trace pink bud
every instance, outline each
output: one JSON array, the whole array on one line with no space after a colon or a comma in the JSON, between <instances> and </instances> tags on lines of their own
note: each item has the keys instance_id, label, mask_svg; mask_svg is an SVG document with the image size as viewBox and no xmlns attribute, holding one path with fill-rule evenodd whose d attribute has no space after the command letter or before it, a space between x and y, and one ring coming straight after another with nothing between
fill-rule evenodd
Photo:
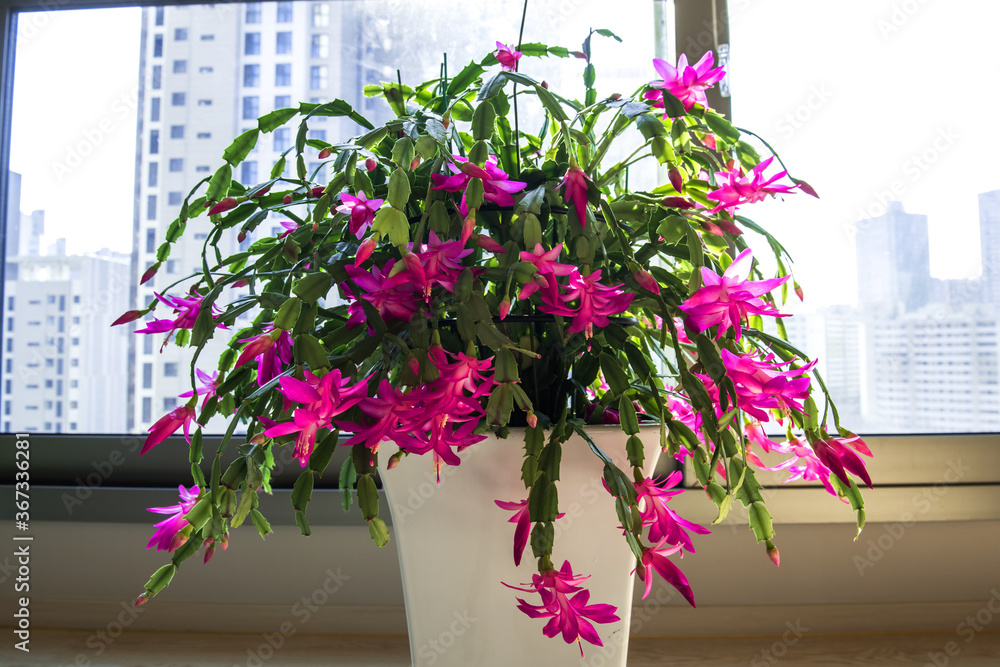
<instances>
[{"instance_id":1,"label":"pink bud","mask_svg":"<svg viewBox=\"0 0 1000 667\"><path fill-rule=\"evenodd\" d=\"M669 208L685 209L690 209L695 207L694 203L681 197L667 197L662 200L662 205Z\"/></svg>"},{"instance_id":2,"label":"pink bud","mask_svg":"<svg viewBox=\"0 0 1000 667\"><path fill-rule=\"evenodd\" d=\"M547 81L543 80L540 85L545 89L548 90L549 88L549 83L548 85Z\"/></svg>"},{"instance_id":3,"label":"pink bud","mask_svg":"<svg viewBox=\"0 0 1000 667\"><path fill-rule=\"evenodd\" d=\"M586 60L587 58L586 54L580 51L576 51L571 54L577 58Z\"/></svg>"},{"instance_id":4,"label":"pink bud","mask_svg":"<svg viewBox=\"0 0 1000 667\"><path fill-rule=\"evenodd\" d=\"M283 204L287 205L292 203L293 198L291 194L286 194L283 198Z\"/></svg>"},{"instance_id":5,"label":"pink bud","mask_svg":"<svg viewBox=\"0 0 1000 667\"><path fill-rule=\"evenodd\" d=\"M156 262L147 269L141 277L140 284L144 284L153 278L157 272L160 266L160 262Z\"/></svg>"},{"instance_id":6,"label":"pink bud","mask_svg":"<svg viewBox=\"0 0 1000 667\"><path fill-rule=\"evenodd\" d=\"M536 428L538 420L536 415L532 412L528 412L526 419L528 424L532 428Z\"/></svg>"},{"instance_id":7,"label":"pink bud","mask_svg":"<svg viewBox=\"0 0 1000 667\"><path fill-rule=\"evenodd\" d=\"M376 246L376 241L373 237L361 244L355 259L354 266L357 267L370 257Z\"/></svg>"},{"instance_id":8,"label":"pink bud","mask_svg":"<svg viewBox=\"0 0 1000 667\"><path fill-rule=\"evenodd\" d=\"M316 186L311 189L311 195L316 198L320 198L323 194L326 186Z\"/></svg>"},{"instance_id":9,"label":"pink bud","mask_svg":"<svg viewBox=\"0 0 1000 667\"><path fill-rule=\"evenodd\" d=\"M228 549L228 535L224 537L223 537L220 543L221 546L224 551Z\"/></svg>"},{"instance_id":10,"label":"pink bud","mask_svg":"<svg viewBox=\"0 0 1000 667\"><path fill-rule=\"evenodd\" d=\"M318 155L319 160L320 159L325 159L329 157L331 153L331 148L327 147L321 150Z\"/></svg>"},{"instance_id":11,"label":"pink bud","mask_svg":"<svg viewBox=\"0 0 1000 667\"><path fill-rule=\"evenodd\" d=\"M615 101L617 101L621 99L622 95L621 93L615 93L611 95L611 99Z\"/></svg>"},{"instance_id":12,"label":"pink bud","mask_svg":"<svg viewBox=\"0 0 1000 667\"><path fill-rule=\"evenodd\" d=\"M249 279L240 279L232 283L231 287L235 288L244 287L249 284Z\"/></svg>"},{"instance_id":13,"label":"pink bud","mask_svg":"<svg viewBox=\"0 0 1000 667\"><path fill-rule=\"evenodd\" d=\"M236 207L238 203L236 199L232 197L226 197L212 207L209 211L209 215L216 215L230 210Z\"/></svg>"},{"instance_id":14,"label":"pink bud","mask_svg":"<svg viewBox=\"0 0 1000 667\"><path fill-rule=\"evenodd\" d=\"M246 238L246 236L247 236L245 231L240 231L238 235L238 242L242 243Z\"/></svg>"},{"instance_id":15,"label":"pink bud","mask_svg":"<svg viewBox=\"0 0 1000 667\"><path fill-rule=\"evenodd\" d=\"M706 134L702 140L705 146L711 150L716 150L717 148L716 137L712 134Z\"/></svg>"},{"instance_id":16,"label":"pink bud","mask_svg":"<svg viewBox=\"0 0 1000 667\"><path fill-rule=\"evenodd\" d=\"M255 199L263 196L269 192L272 186L268 185L260 190L253 194L251 198Z\"/></svg>"},{"instance_id":17,"label":"pink bud","mask_svg":"<svg viewBox=\"0 0 1000 667\"><path fill-rule=\"evenodd\" d=\"M511 307L511 300L506 296L500 304L499 309L499 315L501 320L505 319L508 314Z\"/></svg>"},{"instance_id":18,"label":"pink bud","mask_svg":"<svg viewBox=\"0 0 1000 667\"><path fill-rule=\"evenodd\" d=\"M416 169L420 164L422 159L418 156L416 156L411 162L409 167L411 171Z\"/></svg>"},{"instance_id":19,"label":"pink bud","mask_svg":"<svg viewBox=\"0 0 1000 667\"><path fill-rule=\"evenodd\" d=\"M770 559L776 566L780 566L780 555L778 550L776 546L768 539L767 543L767 554Z\"/></svg>"},{"instance_id":20,"label":"pink bud","mask_svg":"<svg viewBox=\"0 0 1000 667\"><path fill-rule=\"evenodd\" d=\"M114 326L134 321L142 317L144 313L143 311L135 310L129 310L113 322L111 326Z\"/></svg>"},{"instance_id":21,"label":"pink bud","mask_svg":"<svg viewBox=\"0 0 1000 667\"><path fill-rule=\"evenodd\" d=\"M490 237L485 235L475 235L475 241L478 247L493 253L505 253L504 247Z\"/></svg>"},{"instance_id":22,"label":"pink bud","mask_svg":"<svg viewBox=\"0 0 1000 667\"><path fill-rule=\"evenodd\" d=\"M682 175L680 171L677 167L671 167L668 173L669 180L674 188L678 193L683 193L684 183Z\"/></svg>"},{"instance_id":23,"label":"pink bud","mask_svg":"<svg viewBox=\"0 0 1000 667\"><path fill-rule=\"evenodd\" d=\"M794 284L794 291L797 296L800 300L800 301L804 301L804 293L800 285L796 281Z\"/></svg>"},{"instance_id":24,"label":"pink bud","mask_svg":"<svg viewBox=\"0 0 1000 667\"><path fill-rule=\"evenodd\" d=\"M398 452L390 457L387 466L388 470L394 469L398 465L400 460L401 460L402 452Z\"/></svg>"},{"instance_id":25,"label":"pink bud","mask_svg":"<svg viewBox=\"0 0 1000 667\"><path fill-rule=\"evenodd\" d=\"M141 606L147 603L151 596L150 596L150 592L146 591L139 595L134 602L134 606Z\"/></svg>"},{"instance_id":26,"label":"pink bud","mask_svg":"<svg viewBox=\"0 0 1000 667\"><path fill-rule=\"evenodd\" d=\"M802 191L816 198L820 198L819 197L814 188L808 183L804 181L796 179L792 179L798 186Z\"/></svg>"},{"instance_id":27,"label":"pink bud","mask_svg":"<svg viewBox=\"0 0 1000 667\"><path fill-rule=\"evenodd\" d=\"M366 169L369 171L372 171L376 169L378 164L374 158L368 158L365 162Z\"/></svg>"},{"instance_id":28,"label":"pink bud","mask_svg":"<svg viewBox=\"0 0 1000 667\"><path fill-rule=\"evenodd\" d=\"M419 376L420 370L420 365L419 360L414 357L410 357L407 363L410 370L414 376Z\"/></svg>"},{"instance_id":29,"label":"pink bud","mask_svg":"<svg viewBox=\"0 0 1000 667\"><path fill-rule=\"evenodd\" d=\"M660 286L654 277L647 271L643 269L638 269L633 275L636 281L645 289L656 294L660 294Z\"/></svg>"},{"instance_id":30,"label":"pink bud","mask_svg":"<svg viewBox=\"0 0 1000 667\"><path fill-rule=\"evenodd\" d=\"M465 244L472 235L475 225L475 219L474 215L468 215L463 222L462 232L460 239L463 245Z\"/></svg>"}]
</instances>

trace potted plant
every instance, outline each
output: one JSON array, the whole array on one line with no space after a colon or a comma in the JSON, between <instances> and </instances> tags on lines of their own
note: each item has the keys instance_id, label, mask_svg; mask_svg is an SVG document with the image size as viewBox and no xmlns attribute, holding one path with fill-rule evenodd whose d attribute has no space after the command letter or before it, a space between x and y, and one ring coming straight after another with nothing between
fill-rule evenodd
<instances>
[{"instance_id":1,"label":"potted plant","mask_svg":"<svg viewBox=\"0 0 1000 667\"><path fill-rule=\"evenodd\" d=\"M601 29L588 36L580 53L537 43L504 46L458 72L412 87L392 81L365 91L384 98L397 117L377 128L341 100L277 110L232 141L216 174L195 185L142 281L150 281L176 241L192 227L207 232L202 271L116 321L152 320L137 333L162 334L192 351L190 399L152 425L142 453L181 429L189 443L194 487L182 487L179 505L151 510L166 514L148 545L171 552L171 561L151 576L137 605L166 588L181 563L204 547L206 561L248 517L263 537L271 530L256 506L259 492L267 492L276 447L291 447L303 470L291 493L297 525L308 536L307 510L315 476L326 470L339 446L351 449L339 472L346 509L355 498L377 546L387 545L390 532L380 513L377 474L399 498L432 473L432 489L462 478L458 516L434 503L421 508L422 523L396 516L397 535L411 531L416 557L402 553L408 605L424 604L443 580L481 600L489 588L504 601L490 604L512 619L516 607L539 625L531 634L601 645L616 622L624 648L633 569L647 585L659 574L694 605L694 593L671 556L693 551L690 533L708 533L669 508L682 473L653 478L653 463L660 451L688 464L723 518L736 500L749 508L750 528L777 565L774 530L753 470L765 467L756 452L786 452L792 479L817 480L854 507L859 532L864 523L863 500L853 476L872 485L858 453L871 455L861 440L843 426L813 362L787 342L779 309L791 287L790 259L780 243L742 212L767 196L815 192L806 182L789 177L776 155L760 156L747 140L753 136L709 108L704 91L724 76L708 54L697 63L654 61L650 79L630 95L598 96L589 42ZM297 140L263 183L238 183L231 175L262 135L299 118ZM567 99L518 69L520 57L582 58L585 99ZM602 526L556 539L567 498L587 475ZM312 118L348 116L366 130L335 145L307 137ZM202 427L218 414L229 426L207 476L202 471ZM630 166L655 160L667 178L648 192L629 188ZM764 277L743 234L748 230L765 239L776 259L777 275ZM513 575L493 578L484 562L484 532L508 545L492 555ZM418 591L408 564L422 561L445 570ZM533 133L520 126L518 104L539 107L545 120ZM475 545L425 533L451 518L460 525L445 535L474 535ZM624 589L615 606L595 593L606 576ZM326 183L306 170L304 154L311 149L328 168ZM231 236L254 239L246 250L229 255L220 249ZM225 335L229 341L217 359L201 356L210 340ZM782 424L788 441L771 442L761 424ZM280 236L257 233L266 218L282 221ZM506 635L488 623L487 634L527 637L522 624ZM608 158L622 142L632 142L622 160ZM470 526L466 508L492 521ZM253 312L253 322L234 331L238 316ZM483 585L475 588L458 573L463 567ZM564 551L561 538L580 544Z\"/></svg>"}]
</instances>

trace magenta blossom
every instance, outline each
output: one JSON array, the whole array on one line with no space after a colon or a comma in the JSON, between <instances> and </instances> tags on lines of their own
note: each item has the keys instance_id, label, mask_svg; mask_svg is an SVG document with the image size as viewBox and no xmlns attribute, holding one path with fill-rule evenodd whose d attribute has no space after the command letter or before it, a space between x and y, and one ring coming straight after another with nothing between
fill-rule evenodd
<instances>
[{"instance_id":1,"label":"magenta blossom","mask_svg":"<svg viewBox=\"0 0 1000 667\"><path fill-rule=\"evenodd\" d=\"M286 365L291 362L293 341L291 335L286 331L276 328L271 325L269 330L255 337L239 340L248 344L241 353L234 367L239 367L255 358L258 362L257 379L258 386L262 386L282 373Z\"/></svg>"},{"instance_id":2,"label":"magenta blossom","mask_svg":"<svg viewBox=\"0 0 1000 667\"><path fill-rule=\"evenodd\" d=\"M361 298L372 304L384 320L397 320L409 322L417 310L419 302L415 293L412 279L408 273L404 271L393 274L394 260L389 260L381 270L373 266L370 272L353 266L347 265L345 269L351 281L361 288L362 292ZM350 316L346 326L353 327L365 321L366 317L361 304L356 300L348 307ZM343 293L353 300L353 295L349 289L342 288Z\"/></svg>"},{"instance_id":3,"label":"magenta blossom","mask_svg":"<svg viewBox=\"0 0 1000 667\"><path fill-rule=\"evenodd\" d=\"M156 445L160 443L179 429L183 428L184 436L190 446L191 442L190 437L190 427L195 418L195 411L192 405L184 405L176 408L161 418L149 428L149 433L139 454L144 454Z\"/></svg>"},{"instance_id":4,"label":"magenta blossom","mask_svg":"<svg viewBox=\"0 0 1000 667\"><path fill-rule=\"evenodd\" d=\"M199 486L193 486L189 491L181 484L178 488L180 503L173 506L148 508L147 511L162 514L169 514L169 517L155 525L156 530L145 548L149 549L156 545L157 550L173 551L183 545L186 539L180 532L190 524L183 518L197 503L200 492Z\"/></svg>"},{"instance_id":5,"label":"magenta blossom","mask_svg":"<svg viewBox=\"0 0 1000 667\"><path fill-rule=\"evenodd\" d=\"M403 256L412 278L421 292L428 297L433 286L439 285L452 293L462 269L461 260L471 254L474 250L464 248L464 243L456 240L448 241L441 241L433 230L429 234L428 243L421 246L418 253L411 245L413 253Z\"/></svg>"},{"instance_id":6,"label":"magenta blossom","mask_svg":"<svg viewBox=\"0 0 1000 667\"><path fill-rule=\"evenodd\" d=\"M574 208L582 229L586 225L588 202L588 192L590 179L582 169L577 166L570 166L559 187L564 187L563 198L566 203Z\"/></svg>"},{"instance_id":7,"label":"magenta blossom","mask_svg":"<svg viewBox=\"0 0 1000 667\"><path fill-rule=\"evenodd\" d=\"M361 424L344 421L336 421L337 426L347 432L355 434L342 446L352 446L356 444L363 444L374 452L378 451L379 444L384 440L394 440L399 430L400 420L411 412L414 406L413 402L404 394L390 384L388 380L384 379L380 382L377 396L363 398L357 405L365 418Z\"/></svg>"},{"instance_id":8,"label":"magenta blossom","mask_svg":"<svg viewBox=\"0 0 1000 667\"><path fill-rule=\"evenodd\" d=\"M536 243L535 247L532 252L520 251L520 260L532 263L536 269L531 281L525 283L518 295L518 299L527 299L541 287L547 294L550 302L555 303L558 299L558 286L555 277L578 273L578 269L574 266L560 263L556 261L562 252L563 244L559 244L549 251L545 251L541 244Z\"/></svg>"},{"instance_id":9,"label":"magenta blossom","mask_svg":"<svg viewBox=\"0 0 1000 667\"><path fill-rule=\"evenodd\" d=\"M526 188L526 182L512 181L506 173L498 167L496 156L489 156L482 168L465 158L454 156L454 162L447 165L454 175L432 174L431 179L434 184L431 189L449 192L464 192L471 178L480 178L483 183L483 199L501 206L512 206L516 203L512 195ZM459 209L462 216L469 216L464 193Z\"/></svg>"},{"instance_id":10,"label":"magenta blossom","mask_svg":"<svg viewBox=\"0 0 1000 667\"><path fill-rule=\"evenodd\" d=\"M519 566L523 555L524 550L527 544L530 531L530 521L527 500L517 502L513 502L494 500L495 504L502 509L515 512L514 516L508 521L517 524L515 530L513 553L515 566Z\"/></svg>"},{"instance_id":11,"label":"magenta blossom","mask_svg":"<svg viewBox=\"0 0 1000 667\"><path fill-rule=\"evenodd\" d=\"M512 71L516 69L518 61L522 56L521 52L514 50L498 41L496 43L497 49L493 53L500 64L503 70Z\"/></svg>"},{"instance_id":12,"label":"magenta blossom","mask_svg":"<svg viewBox=\"0 0 1000 667\"><path fill-rule=\"evenodd\" d=\"M189 297L175 297L154 293L157 299L173 309L177 316L173 319L155 319L142 329L136 329L134 333L144 333L148 334L170 332L181 329L193 329L201 308L203 297L193 290ZM214 305L212 310L222 313ZM218 327L224 328L222 324Z\"/></svg>"},{"instance_id":13,"label":"magenta blossom","mask_svg":"<svg viewBox=\"0 0 1000 667\"><path fill-rule=\"evenodd\" d=\"M635 293L626 293L619 289L622 285L606 286L599 283L602 271L598 270L585 277L579 274L571 275L567 292L559 294L559 304L542 294L543 305L539 307L540 312L573 317L573 321L568 330L569 333L583 332L589 340L593 335L593 329L595 325L601 329L609 324L608 316L621 314L627 310L635 296ZM571 302L577 302L576 308L569 306Z\"/></svg>"},{"instance_id":14,"label":"magenta blossom","mask_svg":"<svg viewBox=\"0 0 1000 667\"><path fill-rule=\"evenodd\" d=\"M746 280L753 262L752 251L748 249L739 254L721 276L706 267L701 267L703 286L678 307L687 314L686 325L700 333L714 326L718 326L716 338L720 338L732 327L735 331L735 336L738 341L742 331L742 322L751 315L765 315L775 317L785 317L771 305L758 298L788 281L789 276L759 281Z\"/></svg>"},{"instance_id":15,"label":"magenta blossom","mask_svg":"<svg viewBox=\"0 0 1000 667\"><path fill-rule=\"evenodd\" d=\"M645 581L645 588L643 599L647 598L651 591L652 583L652 571L654 570L666 581L679 591L692 607L696 607L693 592L684 574L667 556L676 553L681 550L681 545L666 547L662 543L654 547L643 547L641 562L643 569L640 573L640 578Z\"/></svg>"},{"instance_id":16,"label":"magenta blossom","mask_svg":"<svg viewBox=\"0 0 1000 667\"><path fill-rule=\"evenodd\" d=\"M360 240L375 218L375 213L383 203L383 199L368 199L363 191L359 191L358 196L353 196L345 192L340 194L342 204L334 210L350 215L349 229Z\"/></svg>"},{"instance_id":17,"label":"magenta blossom","mask_svg":"<svg viewBox=\"0 0 1000 667\"><path fill-rule=\"evenodd\" d=\"M738 407L751 416L762 422L770 420L767 410L776 410L786 413L791 409L804 413L803 401L808 397L810 378L806 374L818 361L813 361L799 368L782 371L778 369L793 362L774 362L774 355L770 354L762 360L751 354L737 356L723 348L720 354L728 376L735 385ZM719 416L723 415L718 395L718 389L707 376L700 376L716 405Z\"/></svg>"},{"instance_id":18,"label":"magenta blossom","mask_svg":"<svg viewBox=\"0 0 1000 667\"><path fill-rule=\"evenodd\" d=\"M658 543L663 542L672 546L678 546L691 553L695 552L688 530L702 535L711 533L707 528L684 519L666 504L672 497L683 492L681 489L669 491L681 482L682 471L675 471L663 482L659 484L648 478L634 484L639 502L645 501L641 511L643 524L649 527L648 540Z\"/></svg>"},{"instance_id":19,"label":"magenta blossom","mask_svg":"<svg viewBox=\"0 0 1000 667\"><path fill-rule=\"evenodd\" d=\"M669 92L681 101L686 111L690 111L697 103L708 109L706 90L725 77L725 70L721 67L714 68L714 54L709 50L693 67L689 65L685 54L680 55L676 67L661 59L653 59L653 66L664 79L650 82L654 89L646 92L643 97L652 101L652 107L663 108L663 90Z\"/></svg>"},{"instance_id":20,"label":"magenta blossom","mask_svg":"<svg viewBox=\"0 0 1000 667\"><path fill-rule=\"evenodd\" d=\"M873 488L873 484L862 459L851 449L851 447L871 457L871 452L865 444L857 435L848 439L830 438L817 440L812 443L812 447L820 461L845 485L849 487L851 483L846 473L850 472L865 482L869 488Z\"/></svg>"},{"instance_id":21,"label":"magenta blossom","mask_svg":"<svg viewBox=\"0 0 1000 667\"><path fill-rule=\"evenodd\" d=\"M189 398L195 395L204 396L202 404L202 410L210 399L216 395L216 391L219 384L217 380L219 373L218 371L214 372L211 376L203 372L199 369L196 369L196 375L202 384L196 391L192 390L179 394L179 398Z\"/></svg>"},{"instance_id":22,"label":"magenta blossom","mask_svg":"<svg viewBox=\"0 0 1000 667\"><path fill-rule=\"evenodd\" d=\"M773 156L760 163L752 169L749 175L744 175L742 171L736 172L723 171L715 174L721 187L707 195L708 199L719 202L710 212L714 213L724 209L735 208L740 205L754 203L761 201L769 195L773 196L790 192L799 187L798 185L778 185L773 183L787 175L787 171L783 170L767 179L763 173L775 158Z\"/></svg>"},{"instance_id":23,"label":"magenta blossom","mask_svg":"<svg viewBox=\"0 0 1000 667\"><path fill-rule=\"evenodd\" d=\"M838 496L829 479L831 474L830 469L819 459L804 437L800 436L796 440L785 443L776 451L793 454L790 458L772 467L762 467L762 469L773 471L788 470L790 476L781 483L783 484L800 480L821 482L829 494Z\"/></svg>"},{"instance_id":24,"label":"magenta blossom","mask_svg":"<svg viewBox=\"0 0 1000 667\"><path fill-rule=\"evenodd\" d=\"M609 623L619 621L616 607L608 604L588 605L590 592L578 584L590 577L574 575L569 561L565 561L559 571L552 570L539 574L533 574L530 588L521 588L504 583L508 588L541 595L541 604L533 605L518 597L518 610L533 618L550 618L542 633L549 638L561 634L566 643L578 642L583 657L582 639L597 646L604 646L592 623Z\"/></svg>"}]
</instances>

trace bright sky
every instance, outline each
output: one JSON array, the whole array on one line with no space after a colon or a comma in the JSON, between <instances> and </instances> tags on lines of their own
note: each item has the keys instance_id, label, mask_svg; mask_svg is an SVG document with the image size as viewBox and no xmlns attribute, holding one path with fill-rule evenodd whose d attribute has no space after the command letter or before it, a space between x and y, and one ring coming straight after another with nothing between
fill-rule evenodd
<instances>
[{"instance_id":1,"label":"bright sky","mask_svg":"<svg viewBox=\"0 0 1000 667\"><path fill-rule=\"evenodd\" d=\"M1000 135L993 130L1000 92L994 81L1000 58L993 46L1000 19L1000 3L977 0L942 2L883 0L844 0L822 3L793 0L730 0L733 42L731 76L736 123L762 133L781 154L793 174L812 183L823 199L795 196L776 206L757 206L745 212L781 235L798 261L795 271L811 305L853 302L855 269L852 230L861 210L876 212L889 197L902 199L907 210L930 215L932 272L938 277L970 277L979 274L977 193L1000 188L1000 173L993 164L1000 151ZM11 168L23 174L22 210L45 209L48 240L66 236L71 253L108 247L127 252L131 239L134 175L135 101L139 46L139 9L89 10L22 15L19 27ZM568 5L573 11L560 19L582 35L584 26L609 27L627 38L625 46L595 40L599 83L636 65L635 58L650 53L652 24L601 0L563 0L538 7L546 25ZM525 41L546 40L548 36L531 34L531 8ZM899 197L888 193L895 183ZM505 9L521 2L503 2Z\"/></svg>"}]
</instances>

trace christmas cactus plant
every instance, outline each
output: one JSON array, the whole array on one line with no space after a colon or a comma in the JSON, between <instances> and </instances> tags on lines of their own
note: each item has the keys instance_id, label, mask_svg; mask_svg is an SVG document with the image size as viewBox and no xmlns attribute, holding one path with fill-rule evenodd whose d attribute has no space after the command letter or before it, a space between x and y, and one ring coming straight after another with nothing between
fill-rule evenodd
<instances>
[{"instance_id":1,"label":"christmas cactus plant","mask_svg":"<svg viewBox=\"0 0 1000 667\"><path fill-rule=\"evenodd\" d=\"M376 127L341 100L272 111L225 149L223 165L187 196L143 282L150 281L184 233L205 233L201 271L161 291L146 308L125 314L117 323L147 318L140 334L159 335L191 351L189 400L152 425L143 453L181 429L189 445L194 487L182 487L179 505L151 510L168 515L147 545L170 552L172 561L151 576L139 604L166 587L182 562L205 547L205 561L248 517L263 538L271 529L257 507L259 493L268 493L276 447L291 447L302 468L291 497L297 525L309 535L306 513L315 477L325 471L339 446L351 449L338 476L347 508L355 497L378 547L390 538L380 513L376 474L416 454L432 457L436 468L461 465L463 449L523 426L523 466L499 472L523 479L525 497L497 499L500 507L514 512L514 558L519 562L529 544L538 572L519 589L541 598L518 601L521 612L547 620L545 635L601 643L591 624L618 620L614 607L589 600L585 576L559 560L557 479L562 456L598 456L603 462L603 481L647 591L656 572L695 604L688 581L669 556L692 550L691 533L708 533L670 508L682 472L661 479L644 475L640 424L658 425L658 446L688 466L724 518L735 501L747 506L751 531L777 565L774 531L754 469L789 470L791 479L816 480L855 509L859 531L864 523L863 500L853 477L872 485L859 454L872 454L840 421L813 361L787 342L779 308L796 286L783 245L743 213L767 196L815 194L806 182L790 177L776 155L758 155L753 136L708 107L705 91L725 75L708 54L697 63L653 61L649 79L632 94L597 95L589 41L604 30L592 32L580 52L533 43L504 47L459 71L411 88L396 81L366 88L366 95L382 97L397 117ZM297 120L297 138L263 183L239 183L232 174L262 136ZM579 57L586 89L583 100L568 99L520 69L534 57ZM627 437L628 469L622 470L588 437L587 425L617 423ZM315 118L347 116L364 130L336 145L308 136ZM203 474L202 428L215 416L229 428ZM645 191L629 188L629 172L639 162L660 169L663 184ZM765 242L775 257L776 275L764 276L747 242L750 235ZM768 469L757 452L785 452L788 460ZM529 106L543 122L528 132L520 123ZM786 442L770 441L762 425L781 425ZM228 339L217 358L204 354L211 339ZM576 433L591 445L583 451L562 447ZM306 155L321 161L326 178L306 169ZM281 223L280 235L262 232L264 220ZM498 512L497 531L511 517ZM235 239L249 244L234 254Z\"/></svg>"}]
</instances>

